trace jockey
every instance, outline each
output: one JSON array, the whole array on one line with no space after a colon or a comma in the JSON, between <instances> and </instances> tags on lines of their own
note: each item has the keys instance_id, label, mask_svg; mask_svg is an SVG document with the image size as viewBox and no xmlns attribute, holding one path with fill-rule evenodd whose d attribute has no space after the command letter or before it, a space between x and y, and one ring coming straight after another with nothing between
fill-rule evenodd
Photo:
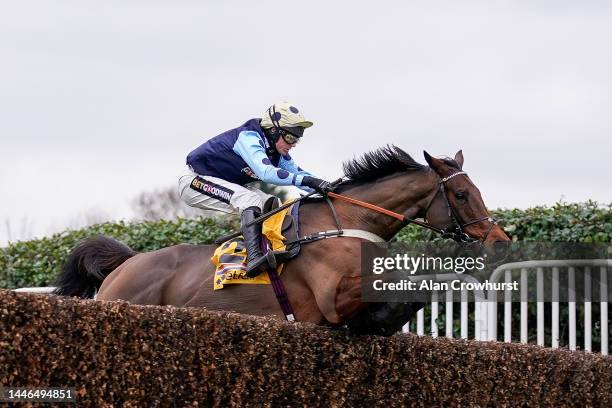
<instances>
[{"instance_id":1,"label":"jockey","mask_svg":"<svg viewBox=\"0 0 612 408\"><path fill-rule=\"evenodd\" d=\"M305 128L311 127L313 123L306 120L301 112L294 106L286 102L273 104L266 112L261 119L255 118L234 129L229 130L209 140L191 152L187 157L186 161L190 171L179 179L179 195L186 204L203 209L239 214L241 219L241 229L247 251L247 276L254 277L269 267L260 247L261 223L246 226L250 222L260 216L265 207L270 209L272 202L278 203L278 198L246 185L258 180L280 186L294 185L308 191L315 190L322 194L331 190L330 185L327 181L317 178L298 167L289 154L290 150L297 144L303 135Z\"/></svg>"}]
</instances>

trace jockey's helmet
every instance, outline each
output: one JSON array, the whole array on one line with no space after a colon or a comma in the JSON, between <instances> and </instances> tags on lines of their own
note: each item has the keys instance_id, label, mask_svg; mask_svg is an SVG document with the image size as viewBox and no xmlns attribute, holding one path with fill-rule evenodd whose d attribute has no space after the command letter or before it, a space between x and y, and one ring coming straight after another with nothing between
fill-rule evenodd
<instances>
[{"instance_id":1,"label":"jockey's helmet","mask_svg":"<svg viewBox=\"0 0 612 408\"><path fill-rule=\"evenodd\" d=\"M302 137L304 129L312 126L313 122L306 120L304 116L298 108L288 102L279 102L269 107L262 117L261 126L264 130L274 128L280 129L298 138Z\"/></svg>"}]
</instances>

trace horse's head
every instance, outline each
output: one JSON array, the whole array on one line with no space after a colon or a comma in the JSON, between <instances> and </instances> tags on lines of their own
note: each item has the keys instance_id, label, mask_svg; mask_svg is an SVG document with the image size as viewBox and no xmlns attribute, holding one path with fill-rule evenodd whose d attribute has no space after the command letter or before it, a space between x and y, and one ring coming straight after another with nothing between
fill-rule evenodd
<instances>
[{"instance_id":1,"label":"horse's head","mask_svg":"<svg viewBox=\"0 0 612 408\"><path fill-rule=\"evenodd\" d=\"M489 250L497 247L496 243L500 243L510 241L509 237L497 224L490 215L484 203L479 190L462 169L464 158L461 150L456 153L454 159L447 158L441 159L432 157L424 150L424 155L427 162L439 177L437 190L433 195L424 211L424 215L428 223L449 232L453 232L457 238L464 234L483 243Z\"/></svg>"}]
</instances>

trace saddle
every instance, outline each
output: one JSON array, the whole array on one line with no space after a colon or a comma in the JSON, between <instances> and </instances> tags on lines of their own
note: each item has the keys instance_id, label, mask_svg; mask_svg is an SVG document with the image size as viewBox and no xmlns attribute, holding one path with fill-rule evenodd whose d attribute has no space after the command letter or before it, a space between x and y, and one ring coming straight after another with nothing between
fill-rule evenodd
<instances>
[{"instance_id":1,"label":"saddle","mask_svg":"<svg viewBox=\"0 0 612 408\"><path fill-rule=\"evenodd\" d=\"M299 235L299 201L293 205L263 221L261 242L262 252L266 257L270 266L276 269L278 276L282 273L284 263L298 255L301 248L300 243L295 241ZM238 236L222 243L215 251L211 259L216 268L214 282L214 290L222 289L227 284L271 284L270 277L265 272L253 278L246 277L246 263L247 255L242 236Z\"/></svg>"}]
</instances>

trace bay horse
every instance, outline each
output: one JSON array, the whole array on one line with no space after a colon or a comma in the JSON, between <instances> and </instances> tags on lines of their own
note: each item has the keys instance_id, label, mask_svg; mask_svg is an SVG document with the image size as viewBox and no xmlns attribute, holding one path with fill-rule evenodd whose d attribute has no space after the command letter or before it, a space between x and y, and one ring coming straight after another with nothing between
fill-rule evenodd
<instances>
[{"instance_id":1,"label":"bay horse","mask_svg":"<svg viewBox=\"0 0 612 408\"><path fill-rule=\"evenodd\" d=\"M283 314L270 285L228 285L222 290L213 291L214 267L210 259L217 245L192 245L182 244L145 253L138 253L112 238L100 236L84 240L72 250L57 281L56 294L91 298L98 288L96 300L110 301L121 299L135 304L198 307L256 315L269 315L284 319ZM336 188L335 192L385 208L409 218L422 218L432 227L446 230L457 229L489 248L496 243L510 240L505 233L490 216L478 189L462 169L464 159L460 150L453 159L432 157L424 151L427 166L418 163L402 149L392 145L378 149L343 164L346 181ZM297 321L326 325L347 324L360 332L389 335L398 330L416 311L413 304L366 304L361 301L361 269L360 258L362 237L341 237L333 239L324 239L302 246L300 255L286 263L281 277ZM340 200L334 200L334 205L344 228L366 230L388 241L393 238L408 222ZM299 209L299 230L301 236L327 230L337 224L325 200L303 202Z\"/></svg>"}]
</instances>

